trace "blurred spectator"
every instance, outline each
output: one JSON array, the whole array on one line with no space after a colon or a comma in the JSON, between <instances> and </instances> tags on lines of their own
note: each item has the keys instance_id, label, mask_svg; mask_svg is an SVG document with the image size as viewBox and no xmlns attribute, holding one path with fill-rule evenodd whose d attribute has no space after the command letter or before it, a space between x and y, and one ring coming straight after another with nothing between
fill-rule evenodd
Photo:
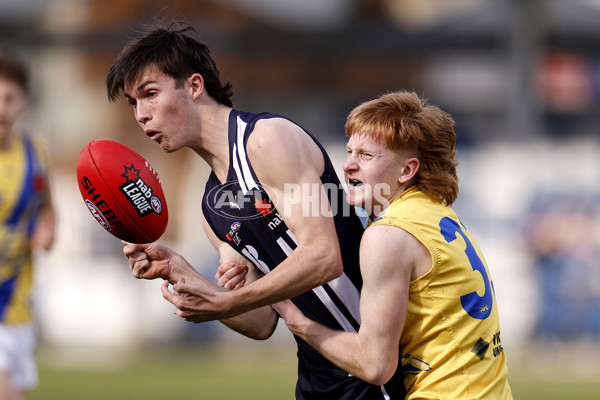
<instances>
[{"instance_id":1,"label":"blurred spectator","mask_svg":"<svg viewBox=\"0 0 600 400\"><path fill-rule=\"evenodd\" d=\"M600 331L600 236L598 220L598 202L586 202L578 198L566 200L556 200L548 206L540 208L531 215L528 228L529 241L538 271L542 307L535 333L540 340L598 339Z\"/></svg>"}]
</instances>

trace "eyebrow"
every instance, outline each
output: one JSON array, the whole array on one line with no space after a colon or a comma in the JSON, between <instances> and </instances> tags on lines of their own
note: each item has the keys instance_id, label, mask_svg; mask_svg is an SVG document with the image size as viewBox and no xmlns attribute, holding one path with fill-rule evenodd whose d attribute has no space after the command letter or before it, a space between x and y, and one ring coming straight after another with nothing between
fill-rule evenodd
<instances>
[{"instance_id":1,"label":"eyebrow","mask_svg":"<svg viewBox=\"0 0 600 400\"><path fill-rule=\"evenodd\" d=\"M155 83L156 82L152 80L146 80L138 86L135 90L135 91L139 92L143 90L146 86L150 84ZM124 96L130 99L133 97L124 91Z\"/></svg>"},{"instance_id":2,"label":"eyebrow","mask_svg":"<svg viewBox=\"0 0 600 400\"><path fill-rule=\"evenodd\" d=\"M351 150L359 152L365 152L363 151L373 152L374 150L367 148L366 147L362 145L354 146L348 146L347 144L346 148L347 150Z\"/></svg>"}]
</instances>

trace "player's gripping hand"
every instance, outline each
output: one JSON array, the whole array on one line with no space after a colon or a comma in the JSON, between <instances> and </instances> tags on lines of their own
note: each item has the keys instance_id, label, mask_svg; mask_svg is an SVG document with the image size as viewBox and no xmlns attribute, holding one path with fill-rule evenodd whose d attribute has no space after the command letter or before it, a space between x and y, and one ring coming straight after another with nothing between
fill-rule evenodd
<instances>
[{"instance_id":1,"label":"player's gripping hand","mask_svg":"<svg viewBox=\"0 0 600 400\"><path fill-rule=\"evenodd\" d=\"M160 278L171 281L172 277L173 263L175 259L180 257L169 248L156 242L145 244L135 244L122 241L124 247L123 252L128 259L132 274L135 278L142 279L153 279Z\"/></svg>"},{"instance_id":2,"label":"player's gripping hand","mask_svg":"<svg viewBox=\"0 0 600 400\"><path fill-rule=\"evenodd\" d=\"M215 277L219 286L232 290L240 288L244 286L246 282L246 276L248 273L248 268L246 265L235 262L227 262L221 264L218 268Z\"/></svg>"},{"instance_id":3,"label":"player's gripping hand","mask_svg":"<svg viewBox=\"0 0 600 400\"><path fill-rule=\"evenodd\" d=\"M286 300L273 304L272 307L279 315L285 322L288 328L292 333L296 334L302 330L310 321L294 303L290 300Z\"/></svg>"},{"instance_id":4,"label":"player's gripping hand","mask_svg":"<svg viewBox=\"0 0 600 400\"><path fill-rule=\"evenodd\" d=\"M220 294L229 293L227 290L218 286L202 275L198 274L188 281L184 278L182 278L172 286L173 291L169 291L169 282L165 281L161 287L163 297L177 308L175 314L186 321L198 323L230 317L228 304L220 300Z\"/></svg>"}]
</instances>

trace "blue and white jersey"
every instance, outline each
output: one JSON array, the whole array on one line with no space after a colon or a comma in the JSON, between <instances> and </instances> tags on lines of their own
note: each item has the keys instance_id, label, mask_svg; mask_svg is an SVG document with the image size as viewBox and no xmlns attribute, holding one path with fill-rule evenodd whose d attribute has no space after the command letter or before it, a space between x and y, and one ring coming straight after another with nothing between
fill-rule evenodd
<instances>
[{"instance_id":1,"label":"blue and white jersey","mask_svg":"<svg viewBox=\"0 0 600 400\"><path fill-rule=\"evenodd\" d=\"M258 119L286 117L268 113L254 114L232 110L229 119L229 169L226 182L220 182L214 173L209 176L202 203L202 210L209 225L218 238L227 243L248 259L266 275L288 257L297 246L297 240L294 234L286 225L281 215L256 176L246 154L246 143ZM321 180L327 192L332 209L344 266L344 273L338 278L292 299L307 317L335 330L357 331L360 325L359 301L362 282L359 265L359 247L364 228L354 209L345 203L345 193L331 162L324 149L310 133L305 131L317 144L321 150L325 161L325 167ZM335 366L302 340L296 337L299 361L299 376L296 392L296 399L389 399L404 398L404 389L400 372L384 388L368 384L353 377Z\"/></svg>"}]
</instances>

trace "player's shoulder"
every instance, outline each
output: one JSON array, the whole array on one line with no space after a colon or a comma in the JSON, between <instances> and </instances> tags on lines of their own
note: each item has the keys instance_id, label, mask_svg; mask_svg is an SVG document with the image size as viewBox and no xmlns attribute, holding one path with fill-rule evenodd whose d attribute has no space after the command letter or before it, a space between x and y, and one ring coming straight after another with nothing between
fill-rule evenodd
<instances>
[{"instance_id":1,"label":"player's shoulder","mask_svg":"<svg viewBox=\"0 0 600 400\"><path fill-rule=\"evenodd\" d=\"M362 236L360 248L360 263L363 274L368 271L378 271L377 276L382 272L395 274L406 271L410 271L415 260L413 249L416 245L415 240L411 235L399 227L387 225L375 225L367 228Z\"/></svg>"},{"instance_id":2,"label":"player's shoulder","mask_svg":"<svg viewBox=\"0 0 600 400\"><path fill-rule=\"evenodd\" d=\"M383 243L389 243L395 240L405 238L408 233L398 225L386 223L386 221L381 220L374 223L367 227L363 235L362 241L371 241L378 244Z\"/></svg>"},{"instance_id":3,"label":"player's shoulder","mask_svg":"<svg viewBox=\"0 0 600 400\"><path fill-rule=\"evenodd\" d=\"M265 159L269 161L281 161L297 159L309 159L321 153L315 141L305 130L295 123L282 117L275 117L257 121L254 129L247 142L247 152L250 157L257 159Z\"/></svg>"},{"instance_id":4,"label":"player's shoulder","mask_svg":"<svg viewBox=\"0 0 600 400\"><path fill-rule=\"evenodd\" d=\"M36 148L45 149L47 148L47 143L44 137L35 132L27 131L26 132L22 132L17 135L16 139L24 144L29 143Z\"/></svg>"},{"instance_id":5,"label":"player's shoulder","mask_svg":"<svg viewBox=\"0 0 600 400\"><path fill-rule=\"evenodd\" d=\"M365 231L361 240L361 248L368 248L376 253L381 250L391 251L392 250L401 252L406 250L419 244L420 242L412 233L407 230L405 225L398 224L388 220L382 220L381 223L371 224Z\"/></svg>"},{"instance_id":6,"label":"player's shoulder","mask_svg":"<svg viewBox=\"0 0 600 400\"><path fill-rule=\"evenodd\" d=\"M280 116L274 116L276 117L259 119L255 124L254 129L248 140L248 146L255 146L284 144L302 137L307 136L306 132L298 125L292 121Z\"/></svg>"},{"instance_id":7,"label":"player's shoulder","mask_svg":"<svg viewBox=\"0 0 600 400\"><path fill-rule=\"evenodd\" d=\"M50 153L47 141L41 135L27 131L18 135L17 139L21 144L23 146L30 146L34 153L39 159L45 163L49 162L50 157Z\"/></svg>"},{"instance_id":8,"label":"player's shoulder","mask_svg":"<svg viewBox=\"0 0 600 400\"><path fill-rule=\"evenodd\" d=\"M246 153L255 171L261 179L265 179L275 184L282 179L291 179L301 173L314 173L317 177L321 175L324 169L325 161L319 145L311 135L296 123L282 116L276 116L269 118L258 119L252 132L246 144Z\"/></svg>"},{"instance_id":9,"label":"player's shoulder","mask_svg":"<svg viewBox=\"0 0 600 400\"><path fill-rule=\"evenodd\" d=\"M413 280L427 273L431 268L431 255L424 243L410 232L396 225L381 224L371 226L366 229L361 241L361 249L360 253L361 263L361 271L365 270L364 264L394 274L398 273L405 274Z\"/></svg>"}]
</instances>

